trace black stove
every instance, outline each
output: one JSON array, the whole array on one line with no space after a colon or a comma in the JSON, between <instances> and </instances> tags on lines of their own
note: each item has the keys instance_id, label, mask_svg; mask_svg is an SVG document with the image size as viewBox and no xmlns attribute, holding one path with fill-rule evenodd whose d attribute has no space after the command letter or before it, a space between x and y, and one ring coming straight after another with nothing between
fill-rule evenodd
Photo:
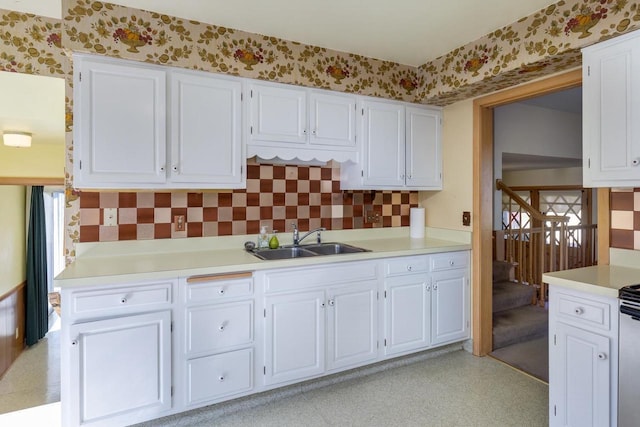
<instances>
[{"instance_id":1,"label":"black stove","mask_svg":"<svg viewBox=\"0 0 640 427\"><path fill-rule=\"evenodd\" d=\"M636 285L631 285L623 287L624 288L619 289L619 299L623 301L627 301L634 302L640 304L640 284L634 284Z\"/></svg>"}]
</instances>

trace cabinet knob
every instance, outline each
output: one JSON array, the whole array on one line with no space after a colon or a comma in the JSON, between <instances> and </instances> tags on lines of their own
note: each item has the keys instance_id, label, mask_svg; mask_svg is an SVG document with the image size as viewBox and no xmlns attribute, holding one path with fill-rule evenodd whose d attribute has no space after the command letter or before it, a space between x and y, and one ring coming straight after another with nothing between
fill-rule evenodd
<instances>
[{"instance_id":1,"label":"cabinet knob","mask_svg":"<svg viewBox=\"0 0 640 427\"><path fill-rule=\"evenodd\" d=\"M335 300L333 299L329 299L328 301L328 305L330 306L334 306L335 304Z\"/></svg>"},{"instance_id":2,"label":"cabinet knob","mask_svg":"<svg viewBox=\"0 0 640 427\"><path fill-rule=\"evenodd\" d=\"M224 295L225 294L225 290L224 288L220 288L218 291L219 296L220 295Z\"/></svg>"},{"instance_id":3,"label":"cabinet knob","mask_svg":"<svg viewBox=\"0 0 640 427\"><path fill-rule=\"evenodd\" d=\"M325 308L326 304L323 302L320 304L321 308Z\"/></svg>"},{"instance_id":4,"label":"cabinet knob","mask_svg":"<svg viewBox=\"0 0 640 427\"><path fill-rule=\"evenodd\" d=\"M221 332L225 330L226 326L226 322L223 322L218 328Z\"/></svg>"},{"instance_id":5,"label":"cabinet knob","mask_svg":"<svg viewBox=\"0 0 640 427\"><path fill-rule=\"evenodd\" d=\"M437 290L438 288L438 286L437 285L433 285L433 290Z\"/></svg>"},{"instance_id":6,"label":"cabinet knob","mask_svg":"<svg viewBox=\"0 0 640 427\"><path fill-rule=\"evenodd\" d=\"M122 304L126 304L127 302L127 301L126 297L122 297L124 298L121 298L121 302Z\"/></svg>"},{"instance_id":7,"label":"cabinet knob","mask_svg":"<svg viewBox=\"0 0 640 427\"><path fill-rule=\"evenodd\" d=\"M431 290L431 286L429 285L427 285L426 288L427 291L430 291Z\"/></svg>"},{"instance_id":8,"label":"cabinet knob","mask_svg":"<svg viewBox=\"0 0 640 427\"><path fill-rule=\"evenodd\" d=\"M599 360L605 360L607 359L607 355L606 354L601 352L600 354L599 352L597 356Z\"/></svg>"},{"instance_id":9,"label":"cabinet knob","mask_svg":"<svg viewBox=\"0 0 640 427\"><path fill-rule=\"evenodd\" d=\"M225 380L225 376L224 375L220 375L218 378L219 381L222 382Z\"/></svg>"},{"instance_id":10,"label":"cabinet knob","mask_svg":"<svg viewBox=\"0 0 640 427\"><path fill-rule=\"evenodd\" d=\"M584 313L584 309L581 307L577 307L574 309L574 313L577 315L582 315Z\"/></svg>"},{"instance_id":11,"label":"cabinet knob","mask_svg":"<svg viewBox=\"0 0 640 427\"><path fill-rule=\"evenodd\" d=\"M160 166L160 171L165 171L165 166Z\"/></svg>"},{"instance_id":12,"label":"cabinet knob","mask_svg":"<svg viewBox=\"0 0 640 427\"><path fill-rule=\"evenodd\" d=\"M312 132L313 135L315 136L317 134L317 130L315 128Z\"/></svg>"},{"instance_id":13,"label":"cabinet knob","mask_svg":"<svg viewBox=\"0 0 640 427\"><path fill-rule=\"evenodd\" d=\"M412 175L408 175L407 177L408 179L412 179Z\"/></svg>"},{"instance_id":14,"label":"cabinet knob","mask_svg":"<svg viewBox=\"0 0 640 427\"><path fill-rule=\"evenodd\" d=\"M455 263L454 260L450 260L449 263L450 266L454 266Z\"/></svg>"},{"instance_id":15,"label":"cabinet knob","mask_svg":"<svg viewBox=\"0 0 640 427\"><path fill-rule=\"evenodd\" d=\"M640 163L640 158L636 158L632 160L632 165L634 166L638 166Z\"/></svg>"},{"instance_id":16,"label":"cabinet knob","mask_svg":"<svg viewBox=\"0 0 640 427\"><path fill-rule=\"evenodd\" d=\"M308 134L307 133L307 129L304 129L303 132L304 135Z\"/></svg>"},{"instance_id":17,"label":"cabinet knob","mask_svg":"<svg viewBox=\"0 0 640 427\"><path fill-rule=\"evenodd\" d=\"M172 168L174 172L178 172L178 166L173 166L173 168Z\"/></svg>"},{"instance_id":18,"label":"cabinet knob","mask_svg":"<svg viewBox=\"0 0 640 427\"><path fill-rule=\"evenodd\" d=\"M71 345L74 346L75 346L79 343L78 342L77 340L73 340L72 342L71 340Z\"/></svg>"},{"instance_id":19,"label":"cabinet knob","mask_svg":"<svg viewBox=\"0 0 640 427\"><path fill-rule=\"evenodd\" d=\"M407 271L412 271L412 266L410 265L407 266Z\"/></svg>"}]
</instances>

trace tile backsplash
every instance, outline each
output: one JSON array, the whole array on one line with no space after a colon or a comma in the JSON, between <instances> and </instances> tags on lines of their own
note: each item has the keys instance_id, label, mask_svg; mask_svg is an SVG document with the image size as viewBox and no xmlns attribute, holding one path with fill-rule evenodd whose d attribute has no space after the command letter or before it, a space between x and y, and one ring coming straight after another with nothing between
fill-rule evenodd
<instances>
[{"instance_id":1,"label":"tile backsplash","mask_svg":"<svg viewBox=\"0 0 640 427\"><path fill-rule=\"evenodd\" d=\"M640 187L633 189L612 189L610 196L611 221L610 232L610 246L616 248L640 250Z\"/></svg>"},{"instance_id":2,"label":"tile backsplash","mask_svg":"<svg viewBox=\"0 0 640 427\"><path fill-rule=\"evenodd\" d=\"M80 193L80 242L177 238L253 234L258 234L262 224L281 232L291 232L291 222L296 222L301 232L322 226L331 230L405 226L409 225L410 208L418 206L418 191L340 191L340 167L288 166L248 164L246 189L238 190L190 192L183 191L159 192L117 192L113 191L85 192ZM117 210L117 225L105 225L105 209ZM365 222L365 214L371 210L380 216L380 223ZM185 229L179 232L174 225L174 218L181 215L185 218Z\"/></svg>"}]
</instances>

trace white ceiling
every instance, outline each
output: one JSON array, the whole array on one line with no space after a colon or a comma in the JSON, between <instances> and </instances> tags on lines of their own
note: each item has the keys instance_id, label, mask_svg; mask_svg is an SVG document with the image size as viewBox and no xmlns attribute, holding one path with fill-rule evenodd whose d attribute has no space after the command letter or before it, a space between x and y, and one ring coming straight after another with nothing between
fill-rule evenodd
<instances>
[{"instance_id":1,"label":"white ceiling","mask_svg":"<svg viewBox=\"0 0 640 427\"><path fill-rule=\"evenodd\" d=\"M8 131L32 132L32 144L64 144L65 138L65 86L64 79L18 73L0 72L0 91L2 98L0 105L0 133Z\"/></svg>"},{"instance_id":2,"label":"white ceiling","mask_svg":"<svg viewBox=\"0 0 640 427\"><path fill-rule=\"evenodd\" d=\"M494 30L516 21L556 2L551 0L309 0L112 0L111 3L142 9L299 42L415 66L421 65L471 41L475 40ZM61 0L0 0L0 8L24 11L57 18L61 18Z\"/></svg>"}]
</instances>

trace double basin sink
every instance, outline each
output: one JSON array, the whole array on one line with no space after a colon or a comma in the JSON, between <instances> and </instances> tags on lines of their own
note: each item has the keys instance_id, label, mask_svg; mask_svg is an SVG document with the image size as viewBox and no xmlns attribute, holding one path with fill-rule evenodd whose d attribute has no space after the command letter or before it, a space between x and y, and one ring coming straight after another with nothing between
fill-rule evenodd
<instances>
[{"instance_id":1,"label":"double basin sink","mask_svg":"<svg viewBox=\"0 0 640 427\"><path fill-rule=\"evenodd\" d=\"M263 260L278 260L330 255L368 252L369 250L341 243L322 243L318 244L312 244L300 246L284 246L277 249L253 249L248 252Z\"/></svg>"}]
</instances>

